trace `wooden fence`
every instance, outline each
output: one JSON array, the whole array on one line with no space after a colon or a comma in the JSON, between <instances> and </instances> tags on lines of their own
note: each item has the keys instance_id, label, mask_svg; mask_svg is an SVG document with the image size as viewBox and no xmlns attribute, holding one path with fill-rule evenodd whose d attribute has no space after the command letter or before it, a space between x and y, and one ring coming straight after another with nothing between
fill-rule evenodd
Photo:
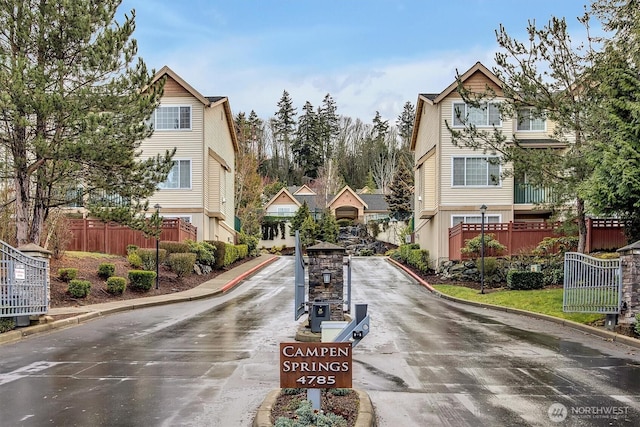
<instances>
[{"instance_id":1,"label":"wooden fence","mask_svg":"<svg viewBox=\"0 0 640 427\"><path fill-rule=\"evenodd\" d=\"M127 245L136 245L141 248L155 248L156 238L146 238L143 233L115 223L106 223L99 220L85 219L70 219L69 224L69 230L72 236L71 242L66 250L106 253L118 255L127 255ZM177 241L181 242L187 239L196 240L197 228L181 219L163 219L160 241Z\"/></svg>"},{"instance_id":2,"label":"wooden fence","mask_svg":"<svg viewBox=\"0 0 640 427\"><path fill-rule=\"evenodd\" d=\"M485 234L493 234L495 239L507 248L502 255L509 256L529 253L546 237L558 237L559 223L535 222L510 222L508 223L485 223L484 228ZM617 249L627 244L624 232L624 223L614 219L595 219L587 218L586 252L588 253L599 250L606 250ZM482 224L471 224L461 223L449 229L449 260L456 260L467 259L461 254L461 250L465 245L465 241L476 237L481 234Z\"/></svg>"}]
</instances>

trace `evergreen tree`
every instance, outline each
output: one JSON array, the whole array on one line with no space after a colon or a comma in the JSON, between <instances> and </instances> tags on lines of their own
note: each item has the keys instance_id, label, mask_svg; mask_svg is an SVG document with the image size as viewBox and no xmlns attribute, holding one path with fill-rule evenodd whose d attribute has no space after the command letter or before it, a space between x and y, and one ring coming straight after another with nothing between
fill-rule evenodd
<instances>
[{"instance_id":1,"label":"evergreen tree","mask_svg":"<svg viewBox=\"0 0 640 427\"><path fill-rule=\"evenodd\" d=\"M587 116L591 100L591 90L596 86L588 79L589 54L574 48L564 20L553 17L546 26L540 27L531 22L527 29L529 39L526 44L510 37L502 25L497 33L497 40L503 51L496 53L497 66L492 71L501 80L502 102L497 104L502 118L518 117L518 113L526 108L531 118L544 119L554 124L553 132L548 136L563 148L553 147L532 149L516 138L512 131L506 134L496 126L490 131L479 129L464 117L458 117L464 128L453 127L446 121L454 144L499 155L499 161L504 165L503 172L505 176L526 172L527 183L542 188L550 188L553 196L546 205L568 219L569 224L577 223L579 240L578 251L584 252L586 245L586 213L585 200L579 189L593 172L585 158L589 148L588 136L589 132ZM483 93L471 92L459 80L458 91L466 103L475 108L480 108L499 94L489 89Z\"/></svg>"},{"instance_id":2,"label":"evergreen tree","mask_svg":"<svg viewBox=\"0 0 640 427\"><path fill-rule=\"evenodd\" d=\"M116 221L138 228L145 228L144 212L147 208L147 200L156 190L158 183L165 180L172 166L171 153L140 161L137 157L141 141L153 134L147 121L158 104L163 82L152 84L153 74L137 56L137 44L132 37L135 26L134 10L119 23L115 17L120 0L41 1L36 4L15 0L0 4L0 26L4 35L0 38L0 108L0 141L4 156L8 156L9 178L15 185L14 219L17 225L17 244L21 245L31 242L40 244L44 223L53 208L67 203L68 193L81 188L81 196L89 195L91 216ZM144 229L152 234L158 229Z\"/></svg>"},{"instance_id":3,"label":"evergreen tree","mask_svg":"<svg viewBox=\"0 0 640 427\"><path fill-rule=\"evenodd\" d=\"M413 131L413 126L415 119L415 108L413 104L408 100L404 105L403 111L398 117L396 121L396 125L398 129L398 133L402 142L401 149L410 151L410 142Z\"/></svg>"},{"instance_id":4,"label":"evergreen tree","mask_svg":"<svg viewBox=\"0 0 640 427\"><path fill-rule=\"evenodd\" d=\"M637 2L614 2L607 0L594 3L594 13L599 16L606 30L614 31L614 36L604 42L604 50L596 55L596 59L592 72L594 81L599 82L596 89L596 101L589 113L590 128L594 130L590 135L590 140L593 145L589 158L594 174L583 188L592 209L599 215L616 216L627 221L626 235L630 241L640 240L640 11Z\"/></svg>"},{"instance_id":5,"label":"evergreen tree","mask_svg":"<svg viewBox=\"0 0 640 427\"><path fill-rule=\"evenodd\" d=\"M318 225L319 234L318 238L324 242L333 243L337 243L338 236L339 232L339 227L335 217L328 208L324 208L322 212L320 222Z\"/></svg>"},{"instance_id":6,"label":"evergreen tree","mask_svg":"<svg viewBox=\"0 0 640 427\"><path fill-rule=\"evenodd\" d=\"M389 186L389 193L385 195L385 201L387 202L389 211L391 217L401 221L406 221L412 216L413 212L411 201L413 197L413 174L409 167L404 160L401 160L391 183Z\"/></svg>"},{"instance_id":7,"label":"evergreen tree","mask_svg":"<svg viewBox=\"0 0 640 427\"><path fill-rule=\"evenodd\" d=\"M300 230L305 220L309 217L311 218L311 212L305 200L301 207L297 211L291 221L290 235L295 236L295 231Z\"/></svg>"},{"instance_id":8,"label":"evergreen tree","mask_svg":"<svg viewBox=\"0 0 640 427\"><path fill-rule=\"evenodd\" d=\"M292 151L294 156L295 164L301 171L303 177L316 178L318 175L318 170L322 159L318 142L318 119L313 107L308 100L303 107L303 113L299 119L296 137L292 145Z\"/></svg>"},{"instance_id":9,"label":"evergreen tree","mask_svg":"<svg viewBox=\"0 0 640 427\"><path fill-rule=\"evenodd\" d=\"M308 215L304 220L300 228L300 239L302 246L307 247L315 244L316 239L318 234L318 227L315 221L311 215Z\"/></svg>"},{"instance_id":10,"label":"evergreen tree","mask_svg":"<svg viewBox=\"0 0 640 427\"><path fill-rule=\"evenodd\" d=\"M281 172L280 180L287 184L291 184L290 179L291 144L295 137L296 115L296 110L293 106L293 102L288 92L285 90L277 105L278 109L272 122L273 134L274 138L278 144L280 150L280 164L276 165L277 170Z\"/></svg>"},{"instance_id":11,"label":"evergreen tree","mask_svg":"<svg viewBox=\"0 0 640 427\"><path fill-rule=\"evenodd\" d=\"M321 107L318 108L318 139L322 160L321 165L325 168L333 153L333 147L339 131L339 118L337 114L337 107L335 102L331 96L328 93L323 100Z\"/></svg>"}]
</instances>

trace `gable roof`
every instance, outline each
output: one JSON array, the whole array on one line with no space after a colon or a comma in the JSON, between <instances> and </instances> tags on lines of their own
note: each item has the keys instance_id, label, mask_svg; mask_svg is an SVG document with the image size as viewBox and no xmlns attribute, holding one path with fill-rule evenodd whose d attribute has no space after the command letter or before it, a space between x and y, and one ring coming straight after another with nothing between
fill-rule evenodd
<instances>
[{"instance_id":1,"label":"gable roof","mask_svg":"<svg viewBox=\"0 0 640 427\"><path fill-rule=\"evenodd\" d=\"M360 197L356 193L356 192L351 189L350 186L346 185L339 193L334 196L332 200L328 203L328 206L331 206L342 194L346 192L350 192L364 207L367 210L368 206L366 202Z\"/></svg>"},{"instance_id":2,"label":"gable roof","mask_svg":"<svg viewBox=\"0 0 640 427\"><path fill-rule=\"evenodd\" d=\"M449 86L439 93L429 93L419 94L416 109L415 120L412 134L410 142L410 149L414 150L416 144L419 126L422 116L422 112L425 103L432 105L438 104L440 102L453 92L457 90L459 83L457 77ZM500 88L503 84L494 73L487 68L480 62L476 62L470 69L460 76L459 80L463 83L472 76L477 73L481 73Z\"/></svg>"},{"instance_id":3,"label":"gable roof","mask_svg":"<svg viewBox=\"0 0 640 427\"><path fill-rule=\"evenodd\" d=\"M302 205L299 200L296 199L286 188L282 188L279 192L274 195L265 206L265 209L273 203L283 194L284 194L295 204L299 207Z\"/></svg>"},{"instance_id":4,"label":"gable roof","mask_svg":"<svg viewBox=\"0 0 640 427\"><path fill-rule=\"evenodd\" d=\"M303 185L293 192L294 195L302 194L307 195L314 195L318 194L305 184Z\"/></svg>"},{"instance_id":5,"label":"gable roof","mask_svg":"<svg viewBox=\"0 0 640 427\"><path fill-rule=\"evenodd\" d=\"M153 84L166 75L170 77L186 90L190 94L199 101L206 107L214 107L222 104L224 110L228 128L230 133L234 152L238 152L239 148L237 137L235 129L233 116L228 98L224 96L210 96L206 97L201 94L171 69L165 65L155 74L152 80Z\"/></svg>"}]
</instances>

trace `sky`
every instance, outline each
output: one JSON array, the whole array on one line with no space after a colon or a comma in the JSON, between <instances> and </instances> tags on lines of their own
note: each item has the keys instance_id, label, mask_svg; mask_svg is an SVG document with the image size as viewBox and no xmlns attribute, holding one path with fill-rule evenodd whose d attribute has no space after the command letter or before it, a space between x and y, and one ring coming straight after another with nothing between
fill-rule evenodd
<instances>
[{"instance_id":1,"label":"sky","mask_svg":"<svg viewBox=\"0 0 640 427\"><path fill-rule=\"evenodd\" d=\"M136 9L136 30L133 37L138 41L139 53L149 67L157 70L167 65L204 96L228 96L233 114L255 112L264 120L273 117L284 91L288 92L299 115L307 100L317 109L327 93L336 101L337 113L371 123L377 111L392 125L408 100L415 106L419 93L439 93L455 80L456 70L462 73L479 61L491 69L498 47L494 33L502 23L512 37L525 42L528 21L534 19L537 25L544 25L553 16L566 18L573 41L585 39L585 30L576 18L584 14L585 0L357 0L124 0L119 10L120 15Z\"/></svg>"}]
</instances>

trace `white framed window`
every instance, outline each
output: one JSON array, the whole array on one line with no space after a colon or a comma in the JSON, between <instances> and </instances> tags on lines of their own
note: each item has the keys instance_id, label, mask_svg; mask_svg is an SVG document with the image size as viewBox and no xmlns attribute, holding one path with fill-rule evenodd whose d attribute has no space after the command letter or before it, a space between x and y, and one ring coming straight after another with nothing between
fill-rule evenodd
<instances>
[{"instance_id":1,"label":"white framed window","mask_svg":"<svg viewBox=\"0 0 640 427\"><path fill-rule=\"evenodd\" d=\"M475 224L482 224L482 215L478 213L479 214L469 214L453 215L451 218L451 227L452 227L460 223ZM492 223L501 223L501 214L485 214L485 224Z\"/></svg>"},{"instance_id":2,"label":"white framed window","mask_svg":"<svg viewBox=\"0 0 640 427\"><path fill-rule=\"evenodd\" d=\"M481 157L452 157L452 186L457 187L475 187L500 186L500 166L498 157L492 156L483 156Z\"/></svg>"},{"instance_id":3,"label":"white framed window","mask_svg":"<svg viewBox=\"0 0 640 427\"><path fill-rule=\"evenodd\" d=\"M532 108L523 108L518 110L517 115L517 131L546 131L546 120L544 116L538 113Z\"/></svg>"},{"instance_id":4,"label":"white framed window","mask_svg":"<svg viewBox=\"0 0 640 427\"><path fill-rule=\"evenodd\" d=\"M177 159L179 160L173 160L173 166L166 180L158 186L161 189L191 189L191 160Z\"/></svg>"},{"instance_id":5,"label":"white framed window","mask_svg":"<svg viewBox=\"0 0 640 427\"><path fill-rule=\"evenodd\" d=\"M165 130L191 130L191 106L185 106L178 105L174 106L161 106L157 107L153 115L154 129L162 131Z\"/></svg>"},{"instance_id":6,"label":"white framed window","mask_svg":"<svg viewBox=\"0 0 640 427\"><path fill-rule=\"evenodd\" d=\"M502 123L499 108L497 102L489 102L481 103L479 107L472 106L463 102L453 102L453 117L452 121L454 127L462 127L466 124L482 127L501 126Z\"/></svg>"}]
</instances>

